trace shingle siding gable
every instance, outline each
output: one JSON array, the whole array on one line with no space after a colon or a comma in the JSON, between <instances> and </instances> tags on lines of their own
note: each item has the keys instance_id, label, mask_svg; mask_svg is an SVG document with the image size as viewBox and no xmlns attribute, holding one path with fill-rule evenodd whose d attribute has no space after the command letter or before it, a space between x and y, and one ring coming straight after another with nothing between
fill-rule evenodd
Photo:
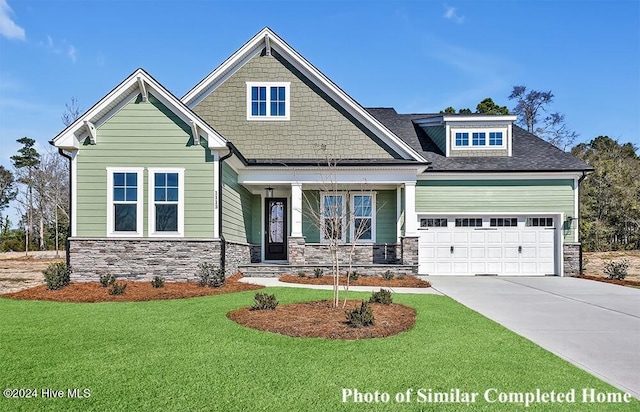
<instances>
[{"instance_id":1,"label":"shingle siding gable","mask_svg":"<svg viewBox=\"0 0 640 412\"><path fill-rule=\"evenodd\" d=\"M236 146L247 159L278 159L295 158L314 159L326 157L319 150L321 144L326 144L328 154L343 159L391 159L400 157L380 141L294 68L274 52L271 56L256 56L239 69L198 104L193 110ZM262 82L290 82L290 108L291 112L289 121L248 121L246 110L246 82Z\"/></svg>"}]
</instances>

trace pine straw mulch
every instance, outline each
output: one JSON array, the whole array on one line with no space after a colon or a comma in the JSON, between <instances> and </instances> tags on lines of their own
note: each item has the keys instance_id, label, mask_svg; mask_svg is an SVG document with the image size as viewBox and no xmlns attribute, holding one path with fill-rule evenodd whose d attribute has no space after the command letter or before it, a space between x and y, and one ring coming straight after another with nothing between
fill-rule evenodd
<instances>
[{"instance_id":1,"label":"pine straw mulch","mask_svg":"<svg viewBox=\"0 0 640 412\"><path fill-rule=\"evenodd\" d=\"M394 287L428 288L432 285L428 282L413 276L406 276L400 279L396 277L390 280L386 280L380 276L370 276L362 275L356 281L352 280L348 283L352 286L369 286ZM318 278L307 276L303 277L289 274L285 274L278 279L282 282L302 284L319 285L333 285L334 281L333 275L324 275ZM339 283L342 286L346 285L346 276L340 276Z\"/></svg>"},{"instance_id":2,"label":"pine straw mulch","mask_svg":"<svg viewBox=\"0 0 640 412\"><path fill-rule=\"evenodd\" d=\"M348 300L346 307L342 308L342 300L339 308L333 308L333 301L323 300L290 304L278 306L275 310L251 310L247 308L238 309L227 313L227 317L235 322L247 327L294 337L315 337L329 339L354 340L368 338L386 337L408 330L415 324L416 316L415 310L409 307L395 303L388 305L370 303L375 320L374 326L354 328L347 325L345 311L353 309L360 306L361 300Z\"/></svg>"},{"instance_id":3,"label":"pine straw mulch","mask_svg":"<svg viewBox=\"0 0 640 412\"><path fill-rule=\"evenodd\" d=\"M618 285L625 286L640 287L640 281L632 280L626 280L609 279L605 277L601 277L593 276L581 275L583 276L575 276L573 277L584 279L592 280L606 283L610 283Z\"/></svg>"},{"instance_id":4,"label":"pine straw mulch","mask_svg":"<svg viewBox=\"0 0 640 412\"><path fill-rule=\"evenodd\" d=\"M166 282L162 288L153 288L150 281L120 281L116 283L127 283L124 295L109 295L110 287L102 287L99 282L74 282L59 290L49 290L43 285L12 293L0 295L0 297L25 300L35 300L90 303L99 302L120 302L143 301L187 298L254 290L263 288L263 286L239 282L242 274L237 274L227 278L225 283L221 288L200 287L197 282Z\"/></svg>"}]
</instances>

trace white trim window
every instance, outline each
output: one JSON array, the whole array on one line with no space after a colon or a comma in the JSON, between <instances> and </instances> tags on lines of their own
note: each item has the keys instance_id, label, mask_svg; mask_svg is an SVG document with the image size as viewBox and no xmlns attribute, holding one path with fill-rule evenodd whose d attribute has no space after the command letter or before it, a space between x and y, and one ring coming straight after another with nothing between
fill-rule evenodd
<instances>
[{"instance_id":1,"label":"white trim window","mask_svg":"<svg viewBox=\"0 0 640 412\"><path fill-rule=\"evenodd\" d=\"M453 149L503 149L507 148L506 141L508 130L507 128L502 129L490 128L485 129L471 128L464 129L456 129L452 130L453 142Z\"/></svg>"},{"instance_id":2,"label":"white trim window","mask_svg":"<svg viewBox=\"0 0 640 412\"><path fill-rule=\"evenodd\" d=\"M149 192L148 197L149 219L148 224L150 237L182 237L184 234L184 168L149 168Z\"/></svg>"},{"instance_id":3,"label":"white trim window","mask_svg":"<svg viewBox=\"0 0 640 412\"><path fill-rule=\"evenodd\" d=\"M321 219L320 238L321 242L327 242L333 239L337 239L342 242L346 242L346 209L345 194L325 194L321 194Z\"/></svg>"},{"instance_id":4,"label":"white trim window","mask_svg":"<svg viewBox=\"0 0 640 412\"><path fill-rule=\"evenodd\" d=\"M143 237L143 168L113 168L109 167L107 169L107 237Z\"/></svg>"},{"instance_id":5,"label":"white trim window","mask_svg":"<svg viewBox=\"0 0 640 412\"><path fill-rule=\"evenodd\" d=\"M246 96L247 102L247 120L290 120L290 82L246 82L247 88L247 92Z\"/></svg>"},{"instance_id":6,"label":"white trim window","mask_svg":"<svg viewBox=\"0 0 640 412\"><path fill-rule=\"evenodd\" d=\"M376 230L376 220L375 216L376 212L376 203L375 194L371 193L366 194L351 194L351 202L352 218L350 224L350 239L353 241L357 236L357 241L362 242L375 242Z\"/></svg>"}]
</instances>

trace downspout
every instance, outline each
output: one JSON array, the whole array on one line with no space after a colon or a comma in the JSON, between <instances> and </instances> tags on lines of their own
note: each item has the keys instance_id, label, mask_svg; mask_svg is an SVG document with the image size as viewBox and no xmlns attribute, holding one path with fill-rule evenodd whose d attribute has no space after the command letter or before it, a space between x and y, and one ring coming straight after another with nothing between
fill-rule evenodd
<instances>
[{"instance_id":1,"label":"downspout","mask_svg":"<svg viewBox=\"0 0 640 412\"><path fill-rule=\"evenodd\" d=\"M69 205L68 224L67 235L65 241L65 256L66 264L69 269L70 266L70 248L69 239L71 236L72 220L74 217L72 214L72 183L72 158L64 152L64 150L58 147L58 153L69 160L69 194L68 199Z\"/></svg>"},{"instance_id":2,"label":"downspout","mask_svg":"<svg viewBox=\"0 0 640 412\"><path fill-rule=\"evenodd\" d=\"M218 216L218 227L220 242L220 267L224 272L226 264L226 241L224 237L222 228L223 218L222 207L223 209L223 162L234 154L236 148L229 142L227 142L227 146L229 149L229 153L219 159L218 164L218 209L219 207Z\"/></svg>"}]
</instances>

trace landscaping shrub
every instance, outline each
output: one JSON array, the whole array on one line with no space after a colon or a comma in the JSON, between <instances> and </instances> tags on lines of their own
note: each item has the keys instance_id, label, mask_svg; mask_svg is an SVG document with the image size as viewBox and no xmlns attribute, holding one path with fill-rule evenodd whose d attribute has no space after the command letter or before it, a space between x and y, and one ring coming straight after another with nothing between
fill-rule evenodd
<instances>
[{"instance_id":1,"label":"landscaping shrub","mask_svg":"<svg viewBox=\"0 0 640 412\"><path fill-rule=\"evenodd\" d=\"M395 275L394 274L391 270L386 270L382 275L383 279L389 281L393 279Z\"/></svg>"},{"instance_id":2,"label":"landscaping shrub","mask_svg":"<svg viewBox=\"0 0 640 412\"><path fill-rule=\"evenodd\" d=\"M385 289L381 289L377 292L372 292L372 295L369 300L370 303L378 303L388 305L392 303L392 299L391 292Z\"/></svg>"},{"instance_id":3,"label":"landscaping shrub","mask_svg":"<svg viewBox=\"0 0 640 412\"><path fill-rule=\"evenodd\" d=\"M269 295L265 293L256 293L254 297L255 302L250 308L250 310L275 310L279 303L274 294Z\"/></svg>"},{"instance_id":4,"label":"landscaping shrub","mask_svg":"<svg viewBox=\"0 0 640 412\"><path fill-rule=\"evenodd\" d=\"M406 274L401 273L399 274L395 277L399 280L404 280L406 276L404 275Z\"/></svg>"},{"instance_id":5,"label":"landscaping shrub","mask_svg":"<svg viewBox=\"0 0 640 412\"><path fill-rule=\"evenodd\" d=\"M315 268L314 271L314 277L317 278L321 278L323 275L323 269L321 268Z\"/></svg>"},{"instance_id":6,"label":"landscaping shrub","mask_svg":"<svg viewBox=\"0 0 640 412\"><path fill-rule=\"evenodd\" d=\"M223 286L225 282L225 274L223 269L219 268L212 264L208 262L203 263L199 264L199 285L202 287L207 286L213 288L215 288Z\"/></svg>"},{"instance_id":7,"label":"landscaping shrub","mask_svg":"<svg viewBox=\"0 0 640 412\"><path fill-rule=\"evenodd\" d=\"M605 264L604 269L605 274L608 276L608 279L625 280L629 266L629 262L626 258L621 261L610 261Z\"/></svg>"},{"instance_id":8,"label":"landscaping shrub","mask_svg":"<svg viewBox=\"0 0 640 412\"><path fill-rule=\"evenodd\" d=\"M100 282L102 287L107 287L113 285L116 281L116 276L111 274L100 275Z\"/></svg>"},{"instance_id":9,"label":"landscaping shrub","mask_svg":"<svg viewBox=\"0 0 640 412\"><path fill-rule=\"evenodd\" d=\"M303 271L299 271L298 273L298 277L306 277L306 273Z\"/></svg>"},{"instance_id":10,"label":"landscaping shrub","mask_svg":"<svg viewBox=\"0 0 640 412\"><path fill-rule=\"evenodd\" d=\"M128 284L124 283L113 283L111 289L109 290L109 294L112 295L123 295Z\"/></svg>"},{"instance_id":11,"label":"landscaping shrub","mask_svg":"<svg viewBox=\"0 0 640 412\"><path fill-rule=\"evenodd\" d=\"M349 273L348 272L349 281L355 281L361 276L355 270Z\"/></svg>"},{"instance_id":12,"label":"landscaping shrub","mask_svg":"<svg viewBox=\"0 0 640 412\"><path fill-rule=\"evenodd\" d=\"M58 290L66 286L70 283L70 270L65 263L51 263L43 272L48 290Z\"/></svg>"},{"instance_id":13,"label":"landscaping shrub","mask_svg":"<svg viewBox=\"0 0 640 412\"><path fill-rule=\"evenodd\" d=\"M153 288L160 288L164 287L164 282L165 284L164 278L161 276L156 276L151 280L151 284Z\"/></svg>"},{"instance_id":14,"label":"landscaping shrub","mask_svg":"<svg viewBox=\"0 0 640 412\"><path fill-rule=\"evenodd\" d=\"M374 325L375 321L374 316L372 310L367 301L363 300L360 307L354 309L350 311L346 311L347 324L350 326L355 328L371 326Z\"/></svg>"}]
</instances>

